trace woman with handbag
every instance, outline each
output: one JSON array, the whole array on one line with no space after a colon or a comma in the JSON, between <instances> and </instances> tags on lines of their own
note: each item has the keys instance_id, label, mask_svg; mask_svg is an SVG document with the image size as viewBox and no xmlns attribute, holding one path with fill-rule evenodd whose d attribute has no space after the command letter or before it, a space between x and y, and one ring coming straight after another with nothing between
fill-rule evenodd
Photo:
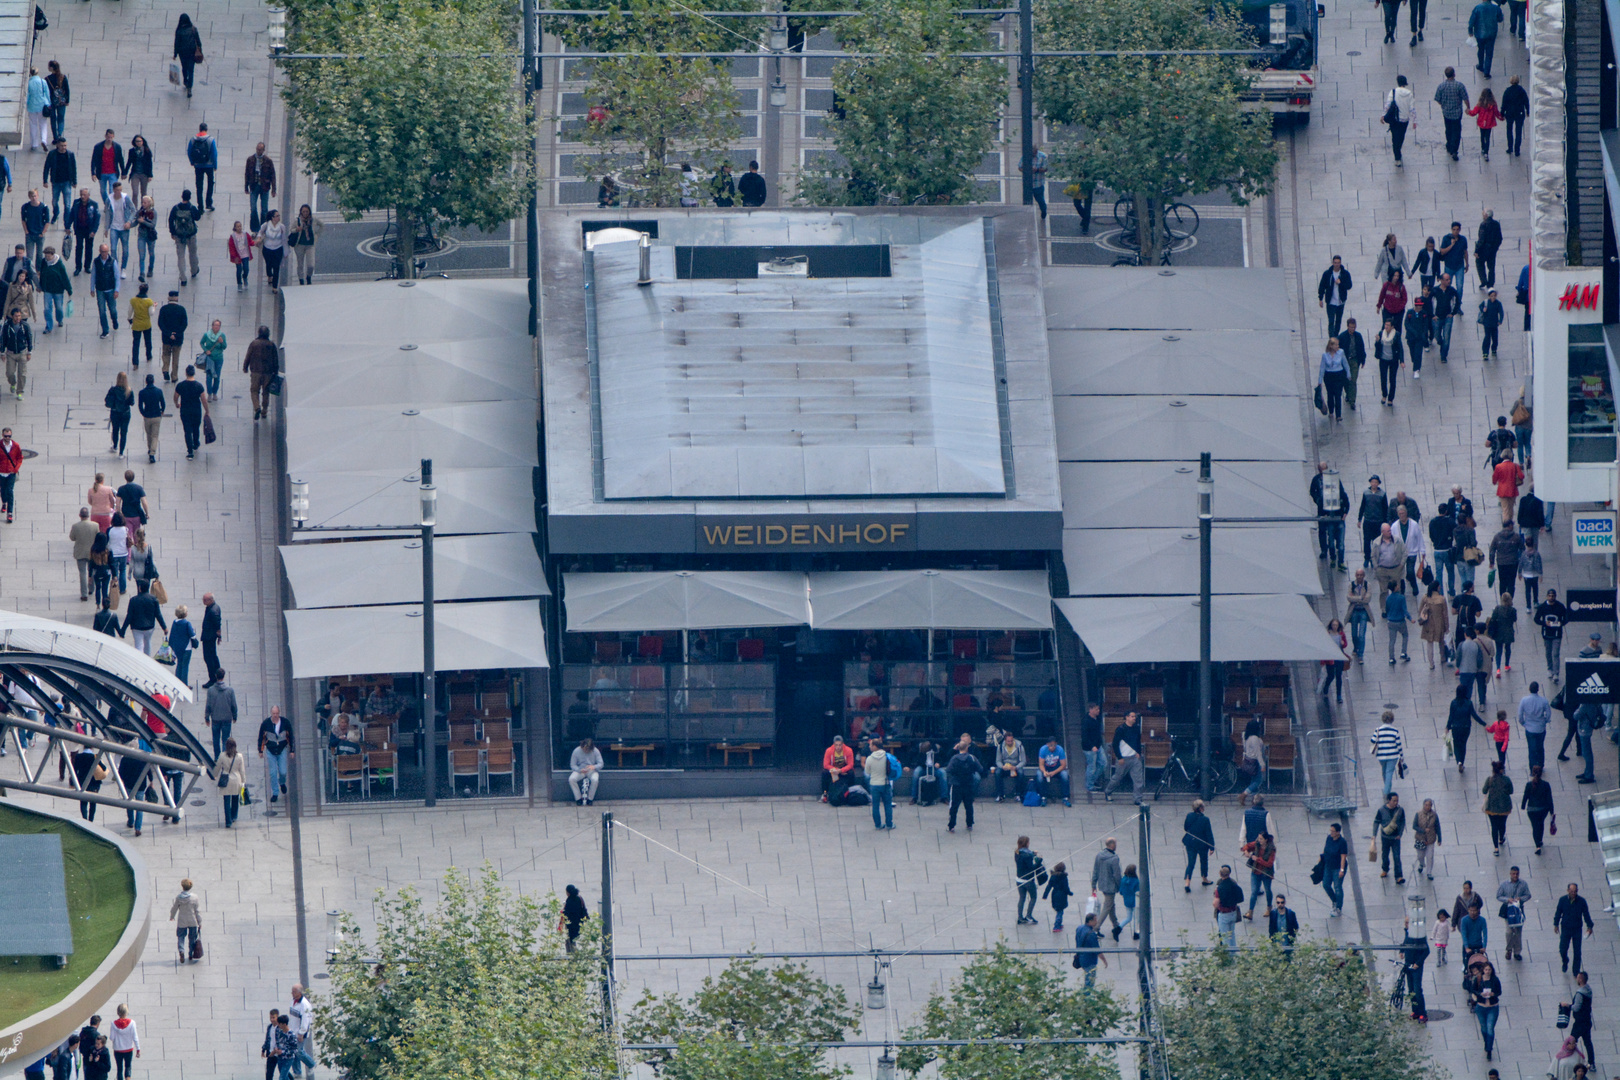
<instances>
[{"instance_id":1,"label":"woman with handbag","mask_svg":"<svg viewBox=\"0 0 1620 1080\"><path fill-rule=\"evenodd\" d=\"M315 264L315 245L323 228L322 223L313 218L311 206L304 204L300 209L287 239L288 246L293 250L296 260L296 269L299 285L311 285Z\"/></svg>"},{"instance_id":2,"label":"woman with handbag","mask_svg":"<svg viewBox=\"0 0 1620 1080\"><path fill-rule=\"evenodd\" d=\"M224 750L215 762L214 769L223 798L225 823L225 828L233 828L239 814L242 793L247 781L247 762L245 756L239 753L236 741L232 738L226 740Z\"/></svg>"},{"instance_id":3,"label":"woman with handbag","mask_svg":"<svg viewBox=\"0 0 1620 1080\"><path fill-rule=\"evenodd\" d=\"M139 591L140 583L145 582L149 589L153 589L159 576L155 563L152 547L148 542L144 527L137 527L130 539L127 560L129 578L135 583L135 590Z\"/></svg>"},{"instance_id":4,"label":"woman with handbag","mask_svg":"<svg viewBox=\"0 0 1620 1080\"><path fill-rule=\"evenodd\" d=\"M94 590L95 601L99 607L108 603L112 570L108 537L105 532L99 532L93 540L89 558L91 579Z\"/></svg>"},{"instance_id":5,"label":"woman with handbag","mask_svg":"<svg viewBox=\"0 0 1620 1080\"><path fill-rule=\"evenodd\" d=\"M126 157L124 175L130 182L131 194L137 206L143 207L149 185L154 175L154 157L151 147L140 133L132 138ZM144 282L144 264L139 264L142 271L141 277Z\"/></svg>"},{"instance_id":6,"label":"woman with handbag","mask_svg":"<svg viewBox=\"0 0 1620 1080\"><path fill-rule=\"evenodd\" d=\"M1468 741L1471 734L1471 724L1475 723L1486 728L1486 722L1474 707L1470 698L1470 685L1465 683L1457 686L1453 699L1450 704L1448 717L1445 727L1451 743L1451 750L1457 762L1459 772L1463 771Z\"/></svg>"},{"instance_id":7,"label":"woman with handbag","mask_svg":"<svg viewBox=\"0 0 1620 1080\"><path fill-rule=\"evenodd\" d=\"M1475 520L1471 514L1465 514L1455 528L1453 535L1451 562L1457 569L1461 588L1475 583L1476 568L1484 561L1483 551L1479 547Z\"/></svg>"},{"instance_id":8,"label":"woman with handbag","mask_svg":"<svg viewBox=\"0 0 1620 1080\"><path fill-rule=\"evenodd\" d=\"M1556 836L1556 822L1551 785L1543 779L1543 766L1531 766L1529 779L1524 789L1521 800L1521 809L1525 811L1530 820L1536 855L1541 855L1544 844L1544 830L1548 816L1553 816L1553 831Z\"/></svg>"},{"instance_id":9,"label":"woman with handbag","mask_svg":"<svg viewBox=\"0 0 1620 1080\"><path fill-rule=\"evenodd\" d=\"M1444 661L1447 654L1446 639L1449 629L1449 608L1438 581L1429 585L1427 595L1419 606L1418 619L1420 634L1431 671L1436 669L1436 646L1439 646L1440 659Z\"/></svg>"},{"instance_id":10,"label":"woman with handbag","mask_svg":"<svg viewBox=\"0 0 1620 1080\"><path fill-rule=\"evenodd\" d=\"M1343 673L1349 662L1348 640L1342 623L1335 617L1329 621L1326 628L1329 636L1339 647L1343 659L1323 661L1324 675L1320 692L1326 699L1331 686L1335 691L1336 703L1343 704L1342 683Z\"/></svg>"},{"instance_id":11,"label":"woman with handbag","mask_svg":"<svg viewBox=\"0 0 1620 1080\"><path fill-rule=\"evenodd\" d=\"M174 619L169 629L167 644L174 658L176 678L189 686L189 663L197 638L195 630L188 618L188 609L186 605L179 605L174 612Z\"/></svg>"},{"instance_id":12,"label":"woman with handbag","mask_svg":"<svg viewBox=\"0 0 1620 1080\"><path fill-rule=\"evenodd\" d=\"M1487 816L1495 856L1501 854L1500 848L1505 842L1506 820L1512 809L1513 782L1505 774L1503 762L1492 761L1492 773L1482 788L1482 793L1485 797L1482 809Z\"/></svg>"},{"instance_id":13,"label":"woman with handbag","mask_svg":"<svg viewBox=\"0 0 1620 1080\"><path fill-rule=\"evenodd\" d=\"M192 97L195 65L204 59L200 34L187 13L182 13L178 18L175 31L172 56L179 61L187 99ZM198 192L199 200L202 192Z\"/></svg>"},{"instance_id":14,"label":"woman with handbag","mask_svg":"<svg viewBox=\"0 0 1620 1080\"><path fill-rule=\"evenodd\" d=\"M190 879L181 879L181 891L172 902L169 920L176 923L178 962L182 964L192 961L201 954L199 935L200 929L200 900L192 893L193 883Z\"/></svg>"}]
</instances>

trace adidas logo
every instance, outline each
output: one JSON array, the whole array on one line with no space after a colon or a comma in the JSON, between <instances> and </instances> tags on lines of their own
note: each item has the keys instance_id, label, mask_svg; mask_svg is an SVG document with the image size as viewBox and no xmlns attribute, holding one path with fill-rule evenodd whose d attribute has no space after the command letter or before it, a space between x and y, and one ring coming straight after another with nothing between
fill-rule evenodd
<instances>
[{"instance_id":1,"label":"adidas logo","mask_svg":"<svg viewBox=\"0 0 1620 1080\"><path fill-rule=\"evenodd\" d=\"M1594 672L1578 685L1576 689L1578 694L1599 694L1607 692L1607 686Z\"/></svg>"}]
</instances>

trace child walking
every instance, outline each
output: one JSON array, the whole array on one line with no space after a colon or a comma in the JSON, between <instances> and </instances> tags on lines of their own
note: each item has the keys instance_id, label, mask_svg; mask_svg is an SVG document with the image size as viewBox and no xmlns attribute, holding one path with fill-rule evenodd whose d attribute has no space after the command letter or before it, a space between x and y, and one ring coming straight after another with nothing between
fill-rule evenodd
<instances>
[{"instance_id":1,"label":"child walking","mask_svg":"<svg viewBox=\"0 0 1620 1080\"><path fill-rule=\"evenodd\" d=\"M1119 895L1124 904L1126 913L1124 920L1120 924L1121 930L1133 920L1140 883L1135 864L1126 867L1119 886ZM1140 933L1133 930L1133 940L1140 940Z\"/></svg>"},{"instance_id":2,"label":"child walking","mask_svg":"<svg viewBox=\"0 0 1620 1080\"><path fill-rule=\"evenodd\" d=\"M1063 927L1063 918L1072 893L1065 863L1060 862L1053 867L1042 897L1049 898L1054 912L1053 934L1061 932Z\"/></svg>"},{"instance_id":3,"label":"child walking","mask_svg":"<svg viewBox=\"0 0 1620 1080\"><path fill-rule=\"evenodd\" d=\"M1437 913L1435 921L1430 930L1429 937L1437 955L1436 966L1445 966L1447 962L1447 948L1452 928L1448 912L1443 909Z\"/></svg>"},{"instance_id":4,"label":"child walking","mask_svg":"<svg viewBox=\"0 0 1620 1080\"><path fill-rule=\"evenodd\" d=\"M1487 730L1492 736L1497 747L1498 761L1505 765L1506 761L1511 731L1506 710L1498 709L1495 722L1487 726Z\"/></svg>"}]
</instances>

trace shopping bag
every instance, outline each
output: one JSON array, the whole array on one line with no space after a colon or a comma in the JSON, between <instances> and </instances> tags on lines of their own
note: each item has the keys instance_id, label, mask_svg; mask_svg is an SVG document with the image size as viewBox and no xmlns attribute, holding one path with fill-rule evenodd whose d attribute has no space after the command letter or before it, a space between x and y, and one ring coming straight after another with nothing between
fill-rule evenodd
<instances>
[{"instance_id":1,"label":"shopping bag","mask_svg":"<svg viewBox=\"0 0 1620 1080\"><path fill-rule=\"evenodd\" d=\"M1448 729L1445 736L1445 750L1446 760L1449 762L1455 760L1455 746L1453 733Z\"/></svg>"},{"instance_id":2,"label":"shopping bag","mask_svg":"<svg viewBox=\"0 0 1620 1080\"><path fill-rule=\"evenodd\" d=\"M204 950L199 936L192 936L190 944L190 959L194 961L199 960L204 956Z\"/></svg>"},{"instance_id":3,"label":"shopping bag","mask_svg":"<svg viewBox=\"0 0 1620 1080\"><path fill-rule=\"evenodd\" d=\"M1100 910L1100 898L1097 892L1093 890L1087 900L1084 915L1087 916L1098 914Z\"/></svg>"},{"instance_id":4,"label":"shopping bag","mask_svg":"<svg viewBox=\"0 0 1620 1080\"><path fill-rule=\"evenodd\" d=\"M1551 835L1556 836L1557 834L1557 823L1556 814L1551 815L1550 830Z\"/></svg>"},{"instance_id":5,"label":"shopping bag","mask_svg":"<svg viewBox=\"0 0 1620 1080\"><path fill-rule=\"evenodd\" d=\"M266 391L270 394L275 395L281 395L283 384L282 376L278 373L268 377L265 386Z\"/></svg>"},{"instance_id":6,"label":"shopping bag","mask_svg":"<svg viewBox=\"0 0 1620 1080\"><path fill-rule=\"evenodd\" d=\"M211 418L211 415L205 414L203 422L203 432L205 444L213 444L217 439L216 431Z\"/></svg>"},{"instance_id":7,"label":"shopping bag","mask_svg":"<svg viewBox=\"0 0 1620 1080\"><path fill-rule=\"evenodd\" d=\"M119 609L121 598L121 594L118 585L115 583L110 586L109 593L109 609L115 612Z\"/></svg>"},{"instance_id":8,"label":"shopping bag","mask_svg":"<svg viewBox=\"0 0 1620 1080\"><path fill-rule=\"evenodd\" d=\"M65 306L63 318L66 319L72 317L74 310L74 303L71 297L67 299Z\"/></svg>"},{"instance_id":9,"label":"shopping bag","mask_svg":"<svg viewBox=\"0 0 1620 1080\"><path fill-rule=\"evenodd\" d=\"M169 79L170 83L177 86L182 83L182 76L181 67L178 61L171 61L169 65Z\"/></svg>"},{"instance_id":10,"label":"shopping bag","mask_svg":"<svg viewBox=\"0 0 1620 1080\"><path fill-rule=\"evenodd\" d=\"M170 602L167 592L160 579L156 578L151 580L150 591L155 599L161 604L167 604Z\"/></svg>"},{"instance_id":11,"label":"shopping bag","mask_svg":"<svg viewBox=\"0 0 1620 1080\"><path fill-rule=\"evenodd\" d=\"M173 666L176 662L176 657L169 642L166 638L164 642L160 647L154 657L155 661L161 664Z\"/></svg>"},{"instance_id":12,"label":"shopping bag","mask_svg":"<svg viewBox=\"0 0 1620 1080\"><path fill-rule=\"evenodd\" d=\"M1368 862L1377 862L1377 841L1375 837L1370 844L1368 854Z\"/></svg>"}]
</instances>

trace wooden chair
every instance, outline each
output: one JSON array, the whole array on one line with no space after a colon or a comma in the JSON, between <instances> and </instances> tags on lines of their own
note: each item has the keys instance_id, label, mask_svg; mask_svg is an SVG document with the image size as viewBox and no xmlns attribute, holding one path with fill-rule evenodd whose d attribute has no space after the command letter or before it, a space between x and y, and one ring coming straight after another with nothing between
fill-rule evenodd
<instances>
[{"instance_id":1,"label":"wooden chair","mask_svg":"<svg viewBox=\"0 0 1620 1080\"><path fill-rule=\"evenodd\" d=\"M369 751L365 756L368 783L367 788L373 783L388 783L392 794L397 795L397 752L384 747L383 749Z\"/></svg>"},{"instance_id":2,"label":"wooden chair","mask_svg":"<svg viewBox=\"0 0 1620 1080\"><path fill-rule=\"evenodd\" d=\"M1044 656L1044 645L1041 631L1017 631L1014 635L1014 657L1021 659L1037 659Z\"/></svg>"},{"instance_id":3,"label":"wooden chair","mask_svg":"<svg viewBox=\"0 0 1620 1080\"><path fill-rule=\"evenodd\" d=\"M470 693L450 694L449 708L451 715L471 714L476 712L476 703L474 694Z\"/></svg>"},{"instance_id":4,"label":"wooden chair","mask_svg":"<svg viewBox=\"0 0 1620 1080\"><path fill-rule=\"evenodd\" d=\"M361 788L363 794L366 777L363 756L359 754L340 754L335 757L334 767L337 789L341 797L343 784L352 784Z\"/></svg>"},{"instance_id":5,"label":"wooden chair","mask_svg":"<svg viewBox=\"0 0 1620 1080\"><path fill-rule=\"evenodd\" d=\"M462 746L479 741L476 732L476 725L470 722L451 722L449 729L449 742L452 747Z\"/></svg>"},{"instance_id":6,"label":"wooden chair","mask_svg":"<svg viewBox=\"0 0 1620 1080\"><path fill-rule=\"evenodd\" d=\"M459 779L469 777L473 779L475 791L478 787L479 763L479 750L472 748L460 749L452 748L449 753L452 790L456 790L456 784Z\"/></svg>"},{"instance_id":7,"label":"wooden chair","mask_svg":"<svg viewBox=\"0 0 1620 1080\"><path fill-rule=\"evenodd\" d=\"M491 779L497 776L504 776L515 786L515 759L514 746L509 742L502 744L491 744L486 753L486 776Z\"/></svg>"},{"instance_id":8,"label":"wooden chair","mask_svg":"<svg viewBox=\"0 0 1620 1080\"><path fill-rule=\"evenodd\" d=\"M1239 708L1246 708L1250 705L1252 689L1248 684L1226 686L1223 697L1223 704L1227 709Z\"/></svg>"},{"instance_id":9,"label":"wooden chair","mask_svg":"<svg viewBox=\"0 0 1620 1080\"><path fill-rule=\"evenodd\" d=\"M1014 645L1014 637L1010 634L1005 634L1000 636L992 638L989 642L988 651L993 660L1012 660L1015 652Z\"/></svg>"},{"instance_id":10,"label":"wooden chair","mask_svg":"<svg viewBox=\"0 0 1620 1080\"><path fill-rule=\"evenodd\" d=\"M1165 699L1163 686L1142 686L1137 693L1137 704L1144 708L1163 708Z\"/></svg>"},{"instance_id":11,"label":"wooden chair","mask_svg":"<svg viewBox=\"0 0 1620 1080\"><path fill-rule=\"evenodd\" d=\"M1103 701L1104 705L1115 704L1131 704L1131 687L1126 684L1106 684L1103 688Z\"/></svg>"},{"instance_id":12,"label":"wooden chair","mask_svg":"<svg viewBox=\"0 0 1620 1080\"><path fill-rule=\"evenodd\" d=\"M389 724L371 724L366 727L363 742L367 749L386 749L391 741L391 729Z\"/></svg>"},{"instance_id":13,"label":"wooden chair","mask_svg":"<svg viewBox=\"0 0 1620 1080\"><path fill-rule=\"evenodd\" d=\"M1268 739L1266 744L1268 769L1272 771L1285 771L1291 774L1295 771L1296 751L1296 744L1292 738L1284 738L1273 741Z\"/></svg>"},{"instance_id":14,"label":"wooden chair","mask_svg":"<svg viewBox=\"0 0 1620 1080\"><path fill-rule=\"evenodd\" d=\"M978 656L978 640L974 638L957 638L952 640L952 654L955 659L962 660L976 660Z\"/></svg>"},{"instance_id":15,"label":"wooden chair","mask_svg":"<svg viewBox=\"0 0 1620 1080\"><path fill-rule=\"evenodd\" d=\"M1262 706L1285 704L1285 688L1278 686L1262 686L1256 689L1256 703Z\"/></svg>"},{"instance_id":16,"label":"wooden chair","mask_svg":"<svg viewBox=\"0 0 1620 1080\"><path fill-rule=\"evenodd\" d=\"M1281 716L1269 716L1265 717L1263 737L1268 743L1274 739L1291 739L1291 722L1287 715Z\"/></svg>"},{"instance_id":17,"label":"wooden chair","mask_svg":"<svg viewBox=\"0 0 1620 1080\"><path fill-rule=\"evenodd\" d=\"M1150 727L1144 732L1143 747L1144 767L1157 769L1166 766L1172 752L1172 745L1165 727L1161 726L1157 729Z\"/></svg>"},{"instance_id":18,"label":"wooden chair","mask_svg":"<svg viewBox=\"0 0 1620 1080\"><path fill-rule=\"evenodd\" d=\"M1124 713L1118 713L1110 714L1105 712L1104 717L1104 743L1111 743L1114 732L1124 721Z\"/></svg>"},{"instance_id":19,"label":"wooden chair","mask_svg":"<svg viewBox=\"0 0 1620 1080\"><path fill-rule=\"evenodd\" d=\"M511 742L510 721L503 720L501 721L486 721L483 725L484 740L488 743L507 743Z\"/></svg>"},{"instance_id":20,"label":"wooden chair","mask_svg":"<svg viewBox=\"0 0 1620 1080\"><path fill-rule=\"evenodd\" d=\"M621 642L615 638L606 640L599 640L594 643L594 650L595 662L601 664L615 664L621 660L623 651Z\"/></svg>"}]
</instances>

